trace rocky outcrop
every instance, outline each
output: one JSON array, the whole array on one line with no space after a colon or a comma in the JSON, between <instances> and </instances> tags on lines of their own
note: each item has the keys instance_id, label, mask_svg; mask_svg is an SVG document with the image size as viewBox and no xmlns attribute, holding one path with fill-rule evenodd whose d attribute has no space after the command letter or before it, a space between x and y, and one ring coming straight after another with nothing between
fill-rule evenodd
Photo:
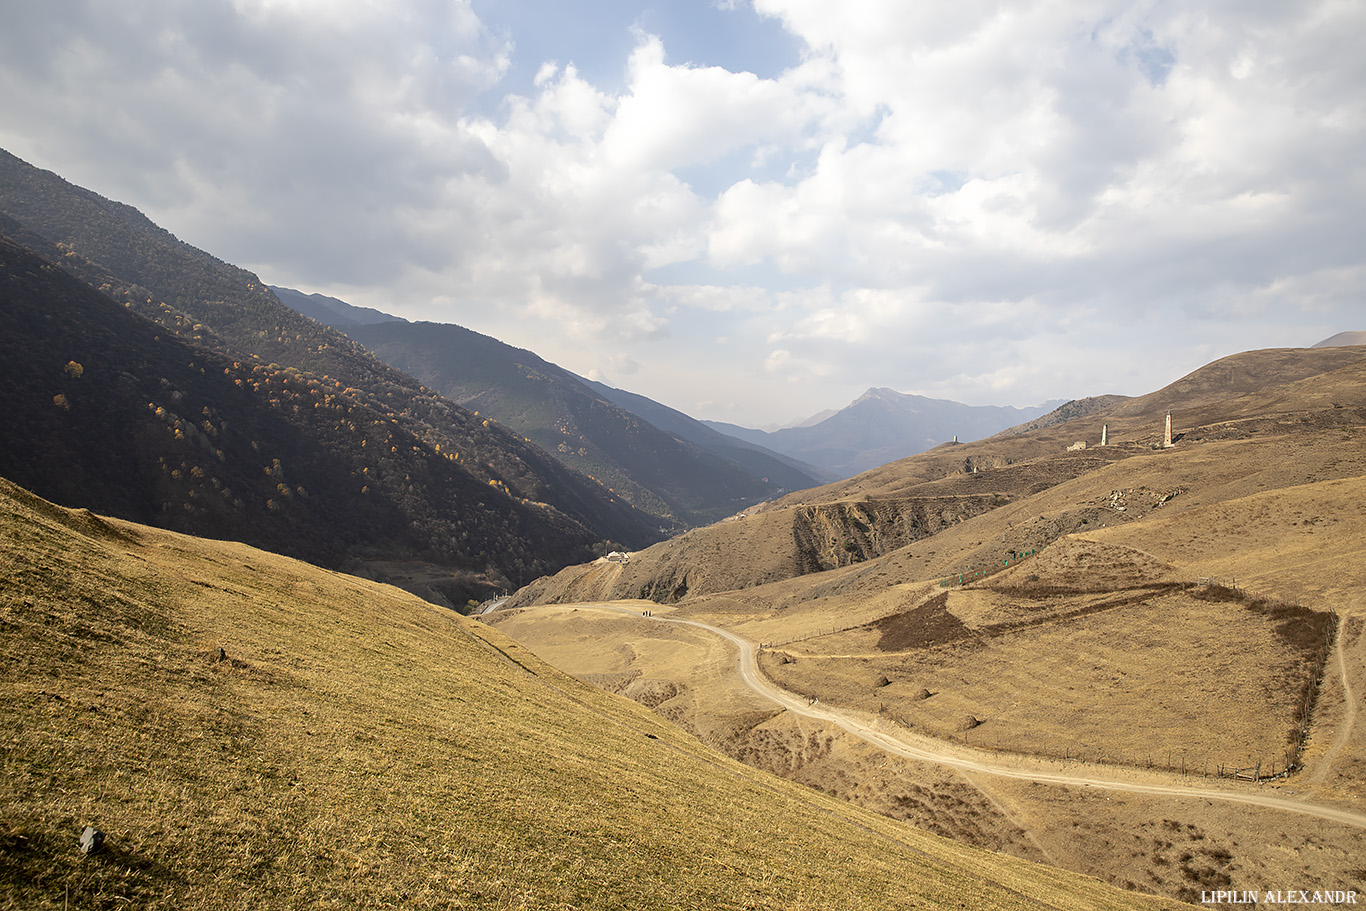
<instances>
[{"instance_id":1,"label":"rocky outcrop","mask_svg":"<svg viewBox=\"0 0 1366 911\"><path fill-rule=\"evenodd\" d=\"M796 551L796 562L804 574L862 562L889 553L1003 504L1003 498L993 495L963 497L871 499L803 507L793 510L792 535Z\"/></svg>"}]
</instances>

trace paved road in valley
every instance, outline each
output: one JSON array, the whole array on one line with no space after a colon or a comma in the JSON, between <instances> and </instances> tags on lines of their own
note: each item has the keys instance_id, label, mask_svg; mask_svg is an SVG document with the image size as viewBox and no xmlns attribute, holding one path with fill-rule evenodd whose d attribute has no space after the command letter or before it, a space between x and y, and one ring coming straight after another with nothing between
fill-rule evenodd
<instances>
[{"instance_id":1,"label":"paved road in valley","mask_svg":"<svg viewBox=\"0 0 1366 911\"><path fill-rule=\"evenodd\" d=\"M1174 784L1151 784L1126 780L1119 769L1114 777L1103 777L1103 771L1094 769L1084 775L1050 771L1030 757L1006 757L972 750L895 729L888 723L860 721L849 713L817 703L773 685L758 671L754 643L723 629L700 621L652 616L655 621L695 627L727 639L738 648L737 670L744 683L754 692L795 714L831 723L877 747L895 755L963 770L1036 782L1138 794L1238 803L1307 815L1366 829L1366 813L1319 805L1255 791L1213 789ZM641 611L600 604L580 604L585 607L642 616Z\"/></svg>"}]
</instances>

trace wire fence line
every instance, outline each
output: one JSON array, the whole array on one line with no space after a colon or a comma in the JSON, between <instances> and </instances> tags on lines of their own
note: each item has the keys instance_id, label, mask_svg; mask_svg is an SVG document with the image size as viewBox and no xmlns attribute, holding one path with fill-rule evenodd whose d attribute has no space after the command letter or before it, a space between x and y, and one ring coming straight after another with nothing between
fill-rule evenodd
<instances>
[{"instance_id":1,"label":"wire fence line","mask_svg":"<svg viewBox=\"0 0 1366 911\"><path fill-rule=\"evenodd\" d=\"M1010 555L998 563L994 563L984 567L974 568L963 573L951 574L939 580L939 587L946 588L963 585L986 577L1002 571L1037 553L1036 548L1026 551L1010 551Z\"/></svg>"}]
</instances>

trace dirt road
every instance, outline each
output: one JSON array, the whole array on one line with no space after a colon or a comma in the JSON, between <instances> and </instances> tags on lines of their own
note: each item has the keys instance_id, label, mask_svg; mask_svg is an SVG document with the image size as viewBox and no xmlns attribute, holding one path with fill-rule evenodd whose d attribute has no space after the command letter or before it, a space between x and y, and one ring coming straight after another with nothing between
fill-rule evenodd
<instances>
[{"instance_id":1,"label":"dirt road","mask_svg":"<svg viewBox=\"0 0 1366 911\"><path fill-rule=\"evenodd\" d=\"M725 638L738 648L737 671L744 683L757 694L794 713L833 724L867 742L894 755L934 763L972 773L980 773L1043 783L1149 795L1238 803L1312 816L1366 829L1366 813L1308 803L1255 790L1203 788L1177 784L1138 781L1139 770L1116 769L1112 776L1094 765L1084 775L1050 770L1042 761L1024 756L1000 756L916 735L885 720L871 716L862 719L854 713L822 705L772 685L758 670L753 643L728 631L699 621L656 616L652 620L695 627ZM589 608L641 616L641 612L603 604L579 604L578 608Z\"/></svg>"},{"instance_id":2,"label":"dirt road","mask_svg":"<svg viewBox=\"0 0 1366 911\"><path fill-rule=\"evenodd\" d=\"M1320 783L1325 780L1337 756L1348 743L1357 716L1357 701L1350 682L1346 656L1346 636L1345 623L1340 623L1335 648L1336 658L1344 699L1343 720L1331 745L1319 761L1310 781Z\"/></svg>"}]
</instances>

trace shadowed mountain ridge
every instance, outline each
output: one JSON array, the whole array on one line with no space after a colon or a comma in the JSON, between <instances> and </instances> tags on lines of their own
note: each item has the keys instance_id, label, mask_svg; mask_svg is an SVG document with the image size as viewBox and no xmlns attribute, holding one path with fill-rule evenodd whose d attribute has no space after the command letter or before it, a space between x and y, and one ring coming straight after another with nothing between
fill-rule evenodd
<instances>
[{"instance_id":1,"label":"shadowed mountain ridge","mask_svg":"<svg viewBox=\"0 0 1366 911\"><path fill-rule=\"evenodd\" d=\"M513 428L568 465L601 481L629 502L672 523L675 530L714 521L751 504L817 481L783 462L739 445L729 446L719 435L700 444L659 428L628 406L618 404L587 381L530 352L454 324L386 322L347 327L347 335L451 400ZM664 413L663 407L638 396L636 404L654 405L652 414Z\"/></svg>"},{"instance_id":2,"label":"shadowed mountain ridge","mask_svg":"<svg viewBox=\"0 0 1366 911\"><path fill-rule=\"evenodd\" d=\"M370 560L422 560L448 568L439 589L453 604L591 554L589 529L556 511L518 498L463 469L458 455L426 444L353 391L288 368L235 360L178 339L30 252L0 236L0 290L7 330L0 338L0 397L7 420L0 424L0 473L51 499L202 536L236 539L335 568L360 568Z\"/></svg>"},{"instance_id":3,"label":"shadowed mountain ridge","mask_svg":"<svg viewBox=\"0 0 1366 911\"><path fill-rule=\"evenodd\" d=\"M459 459L458 471L480 486L491 486L535 507L558 531L545 530L549 541L575 525L578 553L597 545L640 546L659 539L658 524L598 483L570 469L495 422L474 415L420 385L415 379L380 361L345 336L284 306L255 276L177 240L130 206L113 202L0 151L0 230L131 311L159 324L163 336L175 335L190 344L209 348L233 362L275 374L292 369L319 387L339 388L350 402L362 405L412 441L403 445ZM542 566L566 556L558 543L532 561ZM433 507L458 513L463 507L459 499ZM459 566L480 561L478 551L460 555ZM527 538L533 548L543 535L532 531Z\"/></svg>"}]
</instances>

